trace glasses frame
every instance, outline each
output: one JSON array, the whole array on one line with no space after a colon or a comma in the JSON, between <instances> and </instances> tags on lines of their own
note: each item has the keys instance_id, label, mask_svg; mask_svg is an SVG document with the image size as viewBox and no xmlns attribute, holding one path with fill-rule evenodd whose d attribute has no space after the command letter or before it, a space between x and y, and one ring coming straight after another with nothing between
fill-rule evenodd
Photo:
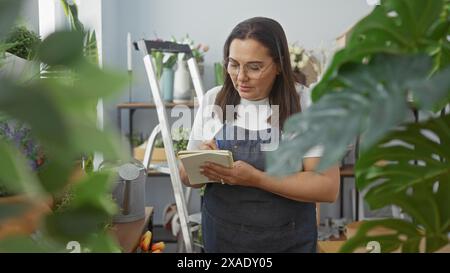
<instances>
[{"instance_id":1,"label":"glasses frame","mask_svg":"<svg viewBox=\"0 0 450 273\"><path fill-rule=\"evenodd\" d=\"M259 80L263 74L270 67L274 64L274 61L271 61L271 63L261 68L261 70L259 76L254 78L255 77L250 77L248 73L248 67L249 63L244 64L243 66L245 75L250 79L257 80ZM238 68L236 73L230 73L228 66L229 66L231 60L227 59L224 64L225 69L226 71L230 76L231 77L238 77L240 72L241 72L241 64L239 64L239 68Z\"/></svg>"}]
</instances>

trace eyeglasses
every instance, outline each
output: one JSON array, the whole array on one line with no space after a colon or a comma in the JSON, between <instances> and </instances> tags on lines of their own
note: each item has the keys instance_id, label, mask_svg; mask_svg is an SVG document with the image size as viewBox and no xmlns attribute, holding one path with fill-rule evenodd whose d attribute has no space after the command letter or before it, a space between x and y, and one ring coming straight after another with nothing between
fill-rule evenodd
<instances>
[{"instance_id":1,"label":"eyeglasses","mask_svg":"<svg viewBox=\"0 0 450 273\"><path fill-rule=\"evenodd\" d=\"M264 67L261 63L248 63L243 66L245 70L243 70L249 79L258 80L262 76L263 72L267 70L273 63L272 61L270 64ZM240 71L240 65L232 60L228 60L226 64L226 68L231 77L237 77Z\"/></svg>"}]
</instances>

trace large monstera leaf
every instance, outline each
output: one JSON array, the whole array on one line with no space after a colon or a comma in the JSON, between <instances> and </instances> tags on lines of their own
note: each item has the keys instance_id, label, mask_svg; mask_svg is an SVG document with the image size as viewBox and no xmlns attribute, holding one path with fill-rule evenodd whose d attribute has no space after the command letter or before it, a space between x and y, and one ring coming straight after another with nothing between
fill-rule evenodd
<instances>
[{"instance_id":1,"label":"large monstera leaf","mask_svg":"<svg viewBox=\"0 0 450 273\"><path fill-rule=\"evenodd\" d=\"M449 243L447 235L450 231L450 115L433 119L423 123L411 124L397 129L388 135L359 159L356 166L357 184L360 189L368 189L365 199L371 208L375 209L390 205L395 205L399 207L413 219L414 223L402 222L402 220L381 220L367 224L360 230L360 234L355 237L343 250L349 252L373 239L381 240L388 246L402 247L405 252L418 252L420 239L425 238L425 251L432 252ZM366 234L377 226L384 226L396 231L396 236L386 236L379 238L372 238ZM397 225L389 225L393 221L401 224ZM417 232L410 231L414 226ZM403 235L403 240L399 239L399 235ZM394 249L386 247L386 251ZM410 232L405 232L408 228Z\"/></svg>"},{"instance_id":2,"label":"large monstera leaf","mask_svg":"<svg viewBox=\"0 0 450 273\"><path fill-rule=\"evenodd\" d=\"M376 56L367 64L348 64L340 68L338 75L334 81L335 92L328 94L303 112L292 116L286 123L284 127L284 139L280 144L278 150L270 154L268 160L268 171L274 174L287 174L297 171L304 155L312 148L319 145L323 147L324 151L318 169L322 170L338 162L344 155L348 145L352 143L357 136L363 133L363 140L361 144L362 151L379 141L387 132L403 122L410 111L407 98L410 91L417 99L417 107L428 108L449 96L450 85L449 68L429 79L429 72L432 66L432 59L427 56L402 56L381 54Z\"/></svg>"},{"instance_id":3,"label":"large monstera leaf","mask_svg":"<svg viewBox=\"0 0 450 273\"><path fill-rule=\"evenodd\" d=\"M382 0L380 5L376 7L373 11L354 26L348 37L346 48L336 53L323 79L315 88L312 93L313 101L316 101L325 94L333 91L330 87L338 69L343 65L349 62L360 62L366 57L381 53L401 54L426 53L433 57L433 71L435 72L450 65L450 42L448 38L450 34L450 19L449 14L450 0Z\"/></svg>"}]
</instances>

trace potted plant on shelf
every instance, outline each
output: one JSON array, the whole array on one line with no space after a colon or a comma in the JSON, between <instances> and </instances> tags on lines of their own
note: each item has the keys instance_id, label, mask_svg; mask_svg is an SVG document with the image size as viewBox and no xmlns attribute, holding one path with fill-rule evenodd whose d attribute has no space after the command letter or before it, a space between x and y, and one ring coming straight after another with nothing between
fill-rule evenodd
<instances>
[{"instance_id":1,"label":"potted plant on shelf","mask_svg":"<svg viewBox=\"0 0 450 273\"><path fill-rule=\"evenodd\" d=\"M359 189L369 190L364 198L372 210L393 205L400 208L406 217L398 219L384 219L367 221L361 224L355 234L340 251L351 252L365 247L371 242L378 242L381 252L401 251L406 252L436 252L449 245L450 223L449 205L450 195L450 181L449 177L450 163L450 116L444 107L450 103L450 42L448 38L450 6L449 0L383 0L371 13L356 24L349 34L346 47L336 53L322 80L315 87L312 94L314 104L303 112L293 116L284 124L285 140L281 142L277 151L268 156L268 172L279 175L290 173L297 170L298 163L310 148L320 145L325 149L317 170L323 170L339 162L346 151L347 146L360 136L360 152L356 164L356 183ZM419 122L409 119L413 111L427 114L427 119ZM391 230L388 234L372 232L380 228Z\"/></svg>"},{"instance_id":2,"label":"potted plant on shelf","mask_svg":"<svg viewBox=\"0 0 450 273\"><path fill-rule=\"evenodd\" d=\"M170 53L165 53L160 51L152 50L151 55L155 64L156 68L156 75L160 82L161 94L164 101L169 102L173 101L173 95L174 73L174 66L176 63L178 54Z\"/></svg>"},{"instance_id":3,"label":"potted plant on shelf","mask_svg":"<svg viewBox=\"0 0 450 273\"><path fill-rule=\"evenodd\" d=\"M292 69L296 78L296 81L307 87L309 87L318 81L323 71L326 61L326 55L324 50L317 51L311 50L307 50L295 43L289 46L289 51ZM318 57L320 54L321 58Z\"/></svg>"},{"instance_id":4,"label":"potted plant on shelf","mask_svg":"<svg viewBox=\"0 0 450 273\"><path fill-rule=\"evenodd\" d=\"M0 70L0 75L11 76L24 80L28 80L29 78L37 76L39 72L38 66L32 61L36 54L36 51L41 41L39 36L34 32L29 30L24 26L16 26L11 29L6 38L2 41L5 48L2 53L3 65Z\"/></svg>"},{"instance_id":5,"label":"potted plant on shelf","mask_svg":"<svg viewBox=\"0 0 450 273\"><path fill-rule=\"evenodd\" d=\"M175 154L176 153L180 152L178 151L183 151L187 149L187 147L189 139L190 130L185 128L177 128L172 132L172 136L174 147Z\"/></svg>"},{"instance_id":6,"label":"potted plant on shelf","mask_svg":"<svg viewBox=\"0 0 450 273\"><path fill-rule=\"evenodd\" d=\"M172 131L172 137L174 150L175 154L182 150L186 150L189 139L189 129L179 128ZM155 140L152 155L151 162L158 163L165 162L167 161L166 154L162 137L158 136ZM134 149L134 155L137 160L143 161L146 147L147 147L147 142L145 142L140 145Z\"/></svg>"},{"instance_id":7,"label":"potted plant on shelf","mask_svg":"<svg viewBox=\"0 0 450 273\"><path fill-rule=\"evenodd\" d=\"M175 72L174 79L174 103L186 103L192 100L192 97L196 101L196 94L192 82L190 74L187 67L186 61L186 57L184 54L180 54L177 63L177 68ZM204 75L204 59L205 53L209 51L209 46L205 44L200 43L196 45L194 41L190 37L187 33L186 36L177 41L176 37L172 37L172 41L181 44L187 44L190 48L198 66L200 75Z\"/></svg>"}]
</instances>

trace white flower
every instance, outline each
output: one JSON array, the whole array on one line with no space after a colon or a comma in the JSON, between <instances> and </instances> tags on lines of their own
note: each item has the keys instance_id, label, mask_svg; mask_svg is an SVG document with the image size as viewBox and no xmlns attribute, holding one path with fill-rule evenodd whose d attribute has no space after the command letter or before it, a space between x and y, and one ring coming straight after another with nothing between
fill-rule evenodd
<instances>
[{"instance_id":1,"label":"white flower","mask_svg":"<svg viewBox=\"0 0 450 273\"><path fill-rule=\"evenodd\" d=\"M313 63L313 67L314 71L318 73L319 75L321 72L319 66L315 63Z\"/></svg>"},{"instance_id":2,"label":"white flower","mask_svg":"<svg viewBox=\"0 0 450 273\"><path fill-rule=\"evenodd\" d=\"M304 49L299 47L294 47L294 54L299 55L303 53Z\"/></svg>"},{"instance_id":3,"label":"white flower","mask_svg":"<svg viewBox=\"0 0 450 273\"><path fill-rule=\"evenodd\" d=\"M302 68L305 68L308 64L309 62L306 60L302 60Z\"/></svg>"},{"instance_id":4,"label":"white flower","mask_svg":"<svg viewBox=\"0 0 450 273\"><path fill-rule=\"evenodd\" d=\"M176 141L186 140L189 139L190 130L186 128L177 128L172 130L172 139Z\"/></svg>"},{"instance_id":5,"label":"white flower","mask_svg":"<svg viewBox=\"0 0 450 273\"><path fill-rule=\"evenodd\" d=\"M295 55L291 55L290 58L291 64L294 65L295 65L296 57Z\"/></svg>"},{"instance_id":6,"label":"white flower","mask_svg":"<svg viewBox=\"0 0 450 273\"><path fill-rule=\"evenodd\" d=\"M303 60L306 64L310 59L309 55L305 54L304 53L302 60L302 62Z\"/></svg>"}]
</instances>

